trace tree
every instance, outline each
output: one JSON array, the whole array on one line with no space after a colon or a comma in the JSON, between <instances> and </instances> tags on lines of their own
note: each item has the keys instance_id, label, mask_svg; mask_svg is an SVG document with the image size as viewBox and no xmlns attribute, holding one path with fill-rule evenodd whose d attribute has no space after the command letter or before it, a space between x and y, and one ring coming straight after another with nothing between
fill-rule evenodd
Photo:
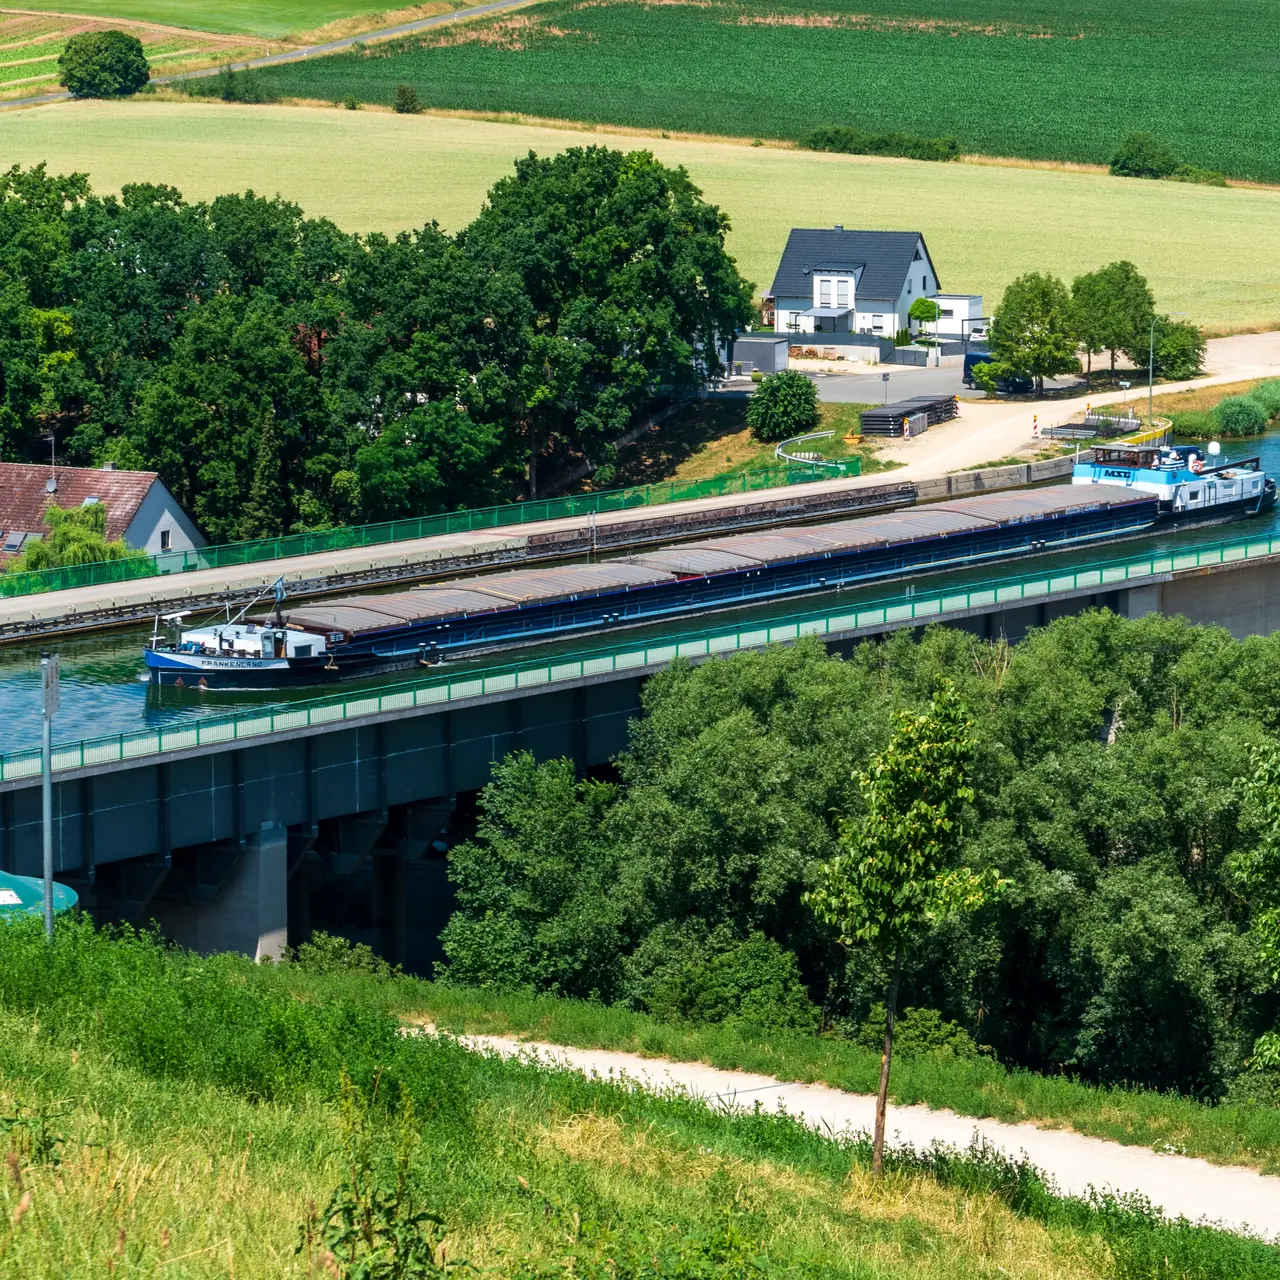
<instances>
[{"instance_id":1,"label":"tree","mask_svg":"<svg viewBox=\"0 0 1280 1280\"><path fill-rule=\"evenodd\" d=\"M1133 132L1126 136L1113 155L1110 164L1110 172L1117 176L1158 179L1173 176L1180 164L1179 158L1167 144L1149 132Z\"/></svg>"},{"instance_id":2,"label":"tree","mask_svg":"<svg viewBox=\"0 0 1280 1280\"><path fill-rule=\"evenodd\" d=\"M1072 284L1072 306L1077 338L1091 359L1093 354L1106 350L1111 354L1111 368L1114 373L1117 351L1124 351L1137 366L1147 362L1146 346L1155 309L1154 297L1146 280L1131 262L1119 261L1077 278ZM1140 345L1143 353L1140 361L1135 354Z\"/></svg>"},{"instance_id":3,"label":"tree","mask_svg":"<svg viewBox=\"0 0 1280 1280\"><path fill-rule=\"evenodd\" d=\"M30 544L24 553L10 562L6 569L11 572L32 571L134 558L145 559L146 553L130 547L121 539L108 540L106 536L107 509L101 502L66 510L51 503L45 513L44 520L49 530L48 536Z\"/></svg>"},{"instance_id":4,"label":"tree","mask_svg":"<svg viewBox=\"0 0 1280 1280\"><path fill-rule=\"evenodd\" d=\"M118 30L104 30L77 35L70 38L58 60L60 83L78 98L110 98L130 96L138 92L150 79L149 67L140 39Z\"/></svg>"},{"instance_id":5,"label":"tree","mask_svg":"<svg viewBox=\"0 0 1280 1280\"><path fill-rule=\"evenodd\" d=\"M1051 274L1031 273L1015 279L1007 288L993 319L990 348L993 360L980 368L994 378L1020 374L1035 377L1038 392L1042 394L1044 378L1080 371L1071 297L1063 283Z\"/></svg>"},{"instance_id":6,"label":"tree","mask_svg":"<svg viewBox=\"0 0 1280 1280\"><path fill-rule=\"evenodd\" d=\"M941 308L933 298L919 297L912 303L907 317L921 326L928 324L936 324L941 316Z\"/></svg>"},{"instance_id":7,"label":"tree","mask_svg":"<svg viewBox=\"0 0 1280 1280\"><path fill-rule=\"evenodd\" d=\"M418 96L414 87L407 84L398 84L395 89L392 103L394 112L402 114L417 114L423 111L425 105Z\"/></svg>"},{"instance_id":8,"label":"tree","mask_svg":"<svg viewBox=\"0 0 1280 1280\"><path fill-rule=\"evenodd\" d=\"M756 438L765 442L783 441L815 430L819 422L817 388L813 381L796 371L782 371L767 376L762 380L749 400L746 415L748 424Z\"/></svg>"},{"instance_id":9,"label":"tree","mask_svg":"<svg viewBox=\"0 0 1280 1280\"><path fill-rule=\"evenodd\" d=\"M1167 316L1159 316L1156 321L1154 343L1154 366L1156 374L1175 380L1187 379L1202 373L1206 349L1204 335L1196 325L1188 321L1174 320Z\"/></svg>"},{"instance_id":10,"label":"tree","mask_svg":"<svg viewBox=\"0 0 1280 1280\"><path fill-rule=\"evenodd\" d=\"M873 1145L873 1171L882 1170L886 1110L897 1003L905 953L915 938L951 915L976 911L999 893L1005 884L994 871L975 872L953 863L961 841L962 806L976 795L967 781L976 744L968 713L953 684L943 681L925 713L899 711L891 741L859 778L866 809L856 821L846 820L841 830L841 852L820 867L817 886L805 897L819 918L838 930L841 945L869 945L888 963L890 975L885 1001L885 1030Z\"/></svg>"}]
</instances>

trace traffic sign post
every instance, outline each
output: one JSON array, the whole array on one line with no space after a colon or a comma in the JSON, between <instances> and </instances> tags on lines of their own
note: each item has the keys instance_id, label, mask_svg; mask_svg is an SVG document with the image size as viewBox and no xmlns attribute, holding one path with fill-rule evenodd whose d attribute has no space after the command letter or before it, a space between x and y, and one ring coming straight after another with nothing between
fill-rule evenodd
<instances>
[{"instance_id":1,"label":"traffic sign post","mask_svg":"<svg viewBox=\"0 0 1280 1280\"><path fill-rule=\"evenodd\" d=\"M45 929L48 939L53 940L53 859L51 749L51 721L60 704L59 660L57 656L45 652L41 658L42 698L42 813L43 857L43 889Z\"/></svg>"},{"instance_id":2,"label":"traffic sign post","mask_svg":"<svg viewBox=\"0 0 1280 1280\"><path fill-rule=\"evenodd\" d=\"M884 371L881 375L883 385L884 397L884 403L887 404L888 385L890 380L890 374Z\"/></svg>"}]
</instances>

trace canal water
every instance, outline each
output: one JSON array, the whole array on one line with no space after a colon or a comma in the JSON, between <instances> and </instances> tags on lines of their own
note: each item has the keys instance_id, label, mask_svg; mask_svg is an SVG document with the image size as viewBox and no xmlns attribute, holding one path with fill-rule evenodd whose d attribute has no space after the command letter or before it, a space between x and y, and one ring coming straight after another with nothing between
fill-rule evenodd
<instances>
[{"instance_id":1,"label":"canal water","mask_svg":"<svg viewBox=\"0 0 1280 1280\"><path fill-rule=\"evenodd\" d=\"M143 677L142 651L151 627L115 629L90 636L64 638L54 642L0 646L0 754L38 745L40 738L40 693L39 660L42 649L52 646L60 654L62 703L54 727L54 741L67 742L163 726L199 717L222 716L263 704L277 704L405 681L406 672L321 689L257 692L153 690ZM1148 554L1280 533L1279 510L1246 524L1207 527L1012 562L913 578L914 593L922 595L942 586L953 588L1006 577L1023 577L1051 567L1055 571L1111 559L1139 559ZM833 612L851 603L902 595L903 583L880 584L690 619L687 631L753 625L769 619ZM492 657L484 662L451 664L449 670L460 672L477 665L494 665L591 647L592 640L577 639ZM1234 445L1223 451L1232 458L1258 453L1266 470L1280 476L1280 430L1274 430L1245 447ZM639 641L673 633L671 623L627 630L626 637Z\"/></svg>"}]
</instances>

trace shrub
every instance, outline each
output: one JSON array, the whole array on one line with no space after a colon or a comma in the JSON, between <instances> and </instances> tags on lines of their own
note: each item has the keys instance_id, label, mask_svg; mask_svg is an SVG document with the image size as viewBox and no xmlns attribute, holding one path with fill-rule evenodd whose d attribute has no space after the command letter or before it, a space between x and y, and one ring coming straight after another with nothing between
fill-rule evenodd
<instances>
[{"instance_id":1,"label":"shrub","mask_svg":"<svg viewBox=\"0 0 1280 1280\"><path fill-rule=\"evenodd\" d=\"M1162 315L1157 321L1155 333L1154 364L1155 372L1169 379L1183 379L1195 376L1202 372L1205 349L1204 337L1198 327L1186 321L1176 321Z\"/></svg>"},{"instance_id":2,"label":"shrub","mask_svg":"<svg viewBox=\"0 0 1280 1280\"><path fill-rule=\"evenodd\" d=\"M424 110L425 105L418 96L415 89L407 84L398 84L395 89L392 105L395 112L402 114L418 114Z\"/></svg>"},{"instance_id":3,"label":"shrub","mask_svg":"<svg viewBox=\"0 0 1280 1280\"><path fill-rule=\"evenodd\" d=\"M895 1022L894 1052L909 1058L931 1053L942 1057L971 1058L978 1056L979 1050L971 1036L959 1024L944 1019L938 1011L927 1008L906 1008ZM855 1037L856 1042L875 1052L882 1051L885 1023L885 1009L882 1003L873 1006L867 1018L859 1027Z\"/></svg>"},{"instance_id":4,"label":"shrub","mask_svg":"<svg viewBox=\"0 0 1280 1280\"><path fill-rule=\"evenodd\" d=\"M1269 420L1267 412L1261 403L1249 396L1233 396L1223 400L1217 408L1217 418L1223 435L1239 437L1257 435L1266 429Z\"/></svg>"},{"instance_id":5,"label":"shrub","mask_svg":"<svg viewBox=\"0 0 1280 1280\"><path fill-rule=\"evenodd\" d=\"M747 422L756 438L766 442L782 441L816 429L819 419L817 405L817 390L815 384L798 371L783 371L764 378L750 399L747 410Z\"/></svg>"},{"instance_id":6,"label":"shrub","mask_svg":"<svg viewBox=\"0 0 1280 1280\"><path fill-rule=\"evenodd\" d=\"M1225 175L1215 171L1209 170L1186 164L1179 164L1173 174L1169 175L1170 180L1179 182L1226 187L1227 183Z\"/></svg>"},{"instance_id":7,"label":"shrub","mask_svg":"<svg viewBox=\"0 0 1280 1280\"><path fill-rule=\"evenodd\" d=\"M894 336L894 343L895 347L907 346L912 344L913 339L909 329L904 328L897 331Z\"/></svg>"},{"instance_id":8,"label":"shrub","mask_svg":"<svg viewBox=\"0 0 1280 1280\"><path fill-rule=\"evenodd\" d=\"M214 97L226 102L253 104L273 103L279 101L279 94L271 80L254 70L235 72L228 66L223 66L214 77L196 77L185 82L185 91L191 97Z\"/></svg>"},{"instance_id":9,"label":"shrub","mask_svg":"<svg viewBox=\"0 0 1280 1280\"><path fill-rule=\"evenodd\" d=\"M840 153L897 156L920 160L945 162L956 159L961 153L958 139L948 136L926 137L894 132L883 134L870 134L851 126L838 125L816 129L801 140L801 146L807 149Z\"/></svg>"},{"instance_id":10,"label":"shrub","mask_svg":"<svg viewBox=\"0 0 1280 1280\"><path fill-rule=\"evenodd\" d=\"M760 933L753 933L748 939L709 959L696 954L675 970L660 979L648 1001L652 1014L665 1021L685 1020L703 1024L749 1025L767 1031L814 1032L819 1015L804 989L795 955Z\"/></svg>"},{"instance_id":11,"label":"shrub","mask_svg":"<svg viewBox=\"0 0 1280 1280\"><path fill-rule=\"evenodd\" d=\"M1269 418L1274 419L1280 416L1280 378L1263 382L1250 393L1250 397L1262 405Z\"/></svg>"},{"instance_id":12,"label":"shrub","mask_svg":"<svg viewBox=\"0 0 1280 1280\"><path fill-rule=\"evenodd\" d=\"M1124 139L1110 161L1110 172L1117 176L1157 179L1171 177L1180 166L1180 160L1170 147L1154 135L1146 132L1133 132Z\"/></svg>"},{"instance_id":13,"label":"shrub","mask_svg":"<svg viewBox=\"0 0 1280 1280\"><path fill-rule=\"evenodd\" d=\"M391 965L384 959L376 955L368 945L361 943L353 944L346 938L321 931L314 931L308 940L297 947L285 949L284 961L307 973L318 975L329 975L343 973L360 973L382 980L397 976L401 967Z\"/></svg>"},{"instance_id":14,"label":"shrub","mask_svg":"<svg viewBox=\"0 0 1280 1280\"><path fill-rule=\"evenodd\" d=\"M140 40L119 30L108 30L85 33L69 39L58 61L60 83L77 98L113 98L129 96L139 91L150 79L149 67Z\"/></svg>"}]
</instances>

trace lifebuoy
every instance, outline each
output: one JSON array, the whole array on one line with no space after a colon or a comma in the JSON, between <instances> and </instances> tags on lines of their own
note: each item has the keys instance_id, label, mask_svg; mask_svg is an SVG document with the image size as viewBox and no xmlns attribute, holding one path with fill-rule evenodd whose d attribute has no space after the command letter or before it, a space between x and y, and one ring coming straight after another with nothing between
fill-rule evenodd
<instances>
[{"instance_id":1,"label":"lifebuoy","mask_svg":"<svg viewBox=\"0 0 1280 1280\"><path fill-rule=\"evenodd\" d=\"M1193 473L1197 474L1201 473L1203 466L1203 461L1198 457L1194 457L1191 462L1191 469Z\"/></svg>"}]
</instances>

